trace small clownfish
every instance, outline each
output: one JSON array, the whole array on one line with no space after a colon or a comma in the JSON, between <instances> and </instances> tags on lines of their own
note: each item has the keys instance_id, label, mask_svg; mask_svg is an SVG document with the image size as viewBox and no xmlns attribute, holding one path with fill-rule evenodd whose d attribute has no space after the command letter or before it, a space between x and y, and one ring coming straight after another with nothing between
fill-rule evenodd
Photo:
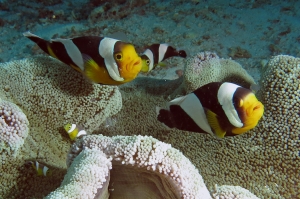
<instances>
[{"instance_id":1,"label":"small clownfish","mask_svg":"<svg viewBox=\"0 0 300 199\"><path fill-rule=\"evenodd\" d=\"M141 56L142 60L142 67L141 71L144 72L148 72L152 70L153 69L164 60L168 58L176 56L186 58L187 55L185 51L183 50L177 50L173 47L168 45L169 44L153 44L146 49Z\"/></svg>"},{"instance_id":2,"label":"small clownfish","mask_svg":"<svg viewBox=\"0 0 300 199\"><path fill-rule=\"evenodd\" d=\"M32 166L36 171L38 176L48 176L52 174L52 172L46 165L42 164L37 161L29 161L26 163L32 165Z\"/></svg>"},{"instance_id":3,"label":"small clownfish","mask_svg":"<svg viewBox=\"0 0 300 199\"><path fill-rule=\"evenodd\" d=\"M83 129L84 128L80 126L75 124L69 124L69 123L65 125L64 128L68 134L71 140L74 141L75 139L87 134L87 132Z\"/></svg>"},{"instance_id":4,"label":"small clownfish","mask_svg":"<svg viewBox=\"0 0 300 199\"><path fill-rule=\"evenodd\" d=\"M70 39L66 39L58 38L47 41L29 32L26 32L22 34L34 42L45 52L51 56L70 66L81 73L91 81L95 83L110 85L119 85L131 81L136 78L142 67L142 61L140 57L136 52L135 48L132 44L123 42L115 39L106 37L88 36L78 37Z\"/></svg>"},{"instance_id":5,"label":"small clownfish","mask_svg":"<svg viewBox=\"0 0 300 199\"><path fill-rule=\"evenodd\" d=\"M157 119L169 128L175 128L193 132L208 133L218 138L223 138L226 136L234 136L242 134L255 127L262 116L264 111L264 105L259 101L251 90L244 88L232 83L224 82L212 82L201 87L189 94L175 99L169 102L166 109L157 108Z\"/></svg>"}]
</instances>

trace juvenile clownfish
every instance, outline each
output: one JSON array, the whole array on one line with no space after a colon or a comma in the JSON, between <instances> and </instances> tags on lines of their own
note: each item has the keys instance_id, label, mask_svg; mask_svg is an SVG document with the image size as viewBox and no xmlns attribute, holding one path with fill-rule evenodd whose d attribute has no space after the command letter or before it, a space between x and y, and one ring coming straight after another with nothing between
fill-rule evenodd
<instances>
[{"instance_id":1,"label":"juvenile clownfish","mask_svg":"<svg viewBox=\"0 0 300 199\"><path fill-rule=\"evenodd\" d=\"M69 124L69 123L65 125L64 128L65 130L68 134L71 140L74 141L75 139L87 134L87 132L83 129L84 128L80 126L75 124Z\"/></svg>"},{"instance_id":2,"label":"juvenile clownfish","mask_svg":"<svg viewBox=\"0 0 300 199\"><path fill-rule=\"evenodd\" d=\"M51 175L52 171L45 165L40 163L37 161L28 161L27 164L29 164L34 168L37 173L38 176L47 176Z\"/></svg>"},{"instance_id":3,"label":"juvenile clownfish","mask_svg":"<svg viewBox=\"0 0 300 199\"><path fill-rule=\"evenodd\" d=\"M141 71L142 63L140 56L136 53L135 48L132 44L123 42L115 39L106 37L88 36L78 37L70 39L66 39L58 38L47 41L29 32L26 32L22 34L37 44L44 52L70 66L76 70L82 73L90 80L96 83L110 85L119 85L131 81L136 78L137 74Z\"/></svg>"},{"instance_id":4,"label":"juvenile clownfish","mask_svg":"<svg viewBox=\"0 0 300 199\"><path fill-rule=\"evenodd\" d=\"M223 138L226 136L233 136L245 133L247 131L255 127L262 116L264 111L264 106L255 96L251 90L244 88L232 83L212 82L201 87L189 94L175 99L169 102L166 109L157 108L157 119L170 128L175 128L188 131L203 133L208 133L217 137L218 138Z\"/></svg>"},{"instance_id":5,"label":"juvenile clownfish","mask_svg":"<svg viewBox=\"0 0 300 199\"><path fill-rule=\"evenodd\" d=\"M141 56L142 60L142 67L141 71L144 72L148 72L155 68L155 66L156 66L164 60L168 58L176 56L186 58L187 55L185 51L183 50L177 50L173 47L168 45L169 44L153 44L146 49Z\"/></svg>"}]
</instances>

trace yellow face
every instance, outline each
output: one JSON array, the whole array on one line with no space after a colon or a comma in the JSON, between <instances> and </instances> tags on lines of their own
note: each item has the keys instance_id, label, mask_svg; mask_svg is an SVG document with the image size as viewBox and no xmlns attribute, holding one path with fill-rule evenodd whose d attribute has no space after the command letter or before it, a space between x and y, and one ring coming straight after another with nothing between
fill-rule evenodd
<instances>
[{"instance_id":1,"label":"yellow face","mask_svg":"<svg viewBox=\"0 0 300 199\"><path fill-rule=\"evenodd\" d=\"M119 68L120 76L124 78L124 81L122 82L127 82L132 80L135 79L138 74L141 70L142 66L142 61L140 57L136 52L134 46L131 44L126 44L128 43L124 44L120 47L120 51L114 53L114 57L117 64Z\"/></svg>"},{"instance_id":2,"label":"yellow face","mask_svg":"<svg viewBox=\"0 0 300 199\"><path fill-rule=\"evenodd\" d=\"M141 71L144 72L149 72L149 70L150 60L147 58L142 58L142 66Z\"/></svg>"},{"instance_id":3,"label":"yellow face","mask_svg":"<svg viewBox=\"0 0 300 199\"><path fill-rule=\"evenodd\" d=\"M72 124L66 124L64 127L65 130L68 134L71 140L75 140L77 137L78 132L78 128L77 127L72 131L70 133L71 127L72 129Z\"/></svg>"},{"instance_id":4,"label":"yellow face","mask_svg":"<svg viewBox=\"0 0 300 199\"><path fill-rule=\"evenodd\" d=\"M68 130L70 130L72 125L70 124L66 124L64 127L65 131L68 132L70 131Z\"/></svg>"},{"instance_id":5,"label":"yellow face","mask_svg":"<svg viewBox=\"0 0 300 199\"><path fill-rule=\"evenodd\" d=\"M253 93L249 93L245 98L240 100L239 105L239 106L242 110L243 114L243 124L244 124L242 128L235 128L231 131L235 134L241 134L255 127L262 116L264 112L264 108L263 104L259 101L258 101L256 97Z\"/></svg>"}]
</instances>

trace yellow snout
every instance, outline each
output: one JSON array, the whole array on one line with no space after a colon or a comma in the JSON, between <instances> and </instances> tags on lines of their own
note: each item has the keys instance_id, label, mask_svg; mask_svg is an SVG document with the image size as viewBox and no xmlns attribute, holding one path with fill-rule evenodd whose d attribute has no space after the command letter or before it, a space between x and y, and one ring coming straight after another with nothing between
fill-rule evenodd
<instances>
[{"instance_id":1,"label":"yellow snout","mask_svg":"<svg viewBox=\"0 0 300 199\"><path fill-rule=\"evenodd\" d=\"M264 106L261 102L257 100L256 96L252 93L248 94L243 101L243 104L241 108L244 110L245 114L244 121L242 121L244 125L243 126L242 128L235 128L231 131L235 134L241 134L255 127L258 123L258 122L261 118L264 112Z\"/></svg>"}]
</instances>

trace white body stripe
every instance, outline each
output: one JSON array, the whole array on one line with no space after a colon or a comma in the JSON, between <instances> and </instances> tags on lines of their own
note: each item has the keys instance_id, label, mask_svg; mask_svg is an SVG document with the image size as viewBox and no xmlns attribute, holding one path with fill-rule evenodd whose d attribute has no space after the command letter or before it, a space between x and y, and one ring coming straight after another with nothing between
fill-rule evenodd
<instances>
[{"instance_id":1,"label":"white body stripe","mask_svg":"<svg viewBox=\"0 0 300 199\"><path fill-rule=\"evenodd\" d=\"M228 119L233 126L238 127L243 127L243 124L239 117L237 112L235 109L233 102L233 96L236 90L239 86L235 84L231 83L225 82L220 87L217 94L218 100Z\"/></svg>"},{"instance_id":2,"label":"white body stripe","mask_svg":"<svg viewBox=\"0 0 300 199\"><path fill-rule=\"evenodd\" d=\"M55 41L55 42L59 42L63 44L66 50L68 55L77 66L83 71L84 69L84 61L82 55L82 54L78 48L73 42L71 39L66 39L56 38L58 39L54 39L50 40L50 42Z\"/></svg>"},{"instance_id":3,"label":"white body stripe","mask_svg":"<svg viewBox=\"0 0 300 199\"><path fill-rule=\"evenodd\" d=\"M167 50L168 46L167 44L160 44L159 47L159 51L158 56L159 54L158 61L159 62L161 62L163 59Z\"/></svg>"},{"instance_id":4,"label":"white body stripe","mask_svg":"<svg viewBox=\"0 0 300 199\"><path fill-rule=\"evenodd\" d=\"M118 66L114 58L114 47L116 42L120 40L118 40L106 37L102 39L99 46L99 53L104 59L106 67L111 78L115 80L116 81L122 81L125 79L121 77L119 71Z\"/></svg>"},{"instance_id":5,"label":"white body stripe","mask_svg":"<svg viewBox=\"0 0 300 199\"><path fill-rule=\"evenodd\" d=\"M72 124L70 130L68 131L69 135L71 133L75 130L76 126L76 124Z\"/></svg>"},{"instance_id":6,"label":"white body stripe","mask_svg":"<svg viewBox=\"0 0 300 199\"><path fill-rule=\"evenodd\" d=\"M45 166L43 168L43 174L45 177L49 168Z\"/></svg>"},{"instance_id":7,"label":"white body stripe","mask_svg":"<svg viewBox=\"0 0 300 199\"><path fill-rule=\"evenodd\" d=\"M175 99L169 102L168 107L173 104L176 104L180 106L190 117L200 128L206 132L212 134L210 135L214 135L208 122L207 119L204 109L201 103L198 98L194 93L190 93L190 94Z\"/></svg>"},{"instance_id":8,"label":"white body stripe","mask_svg":"<svg viewBox=\"0 0 300 199\"><path fill-rule=\"evenodd\" d=\"M143 54L147 56L149 58L150 62L148 70L148 72L152 70L154 66L154 59L153 52L149 49L147 49Z\"/></svg>"},{"instance_id":9,"label":"white body stripe","mask_svg":"<svg viewBox=\"0 0 300 199\"><path fill-rule=\"evenodd\" d=\"M81 137L79 136L86 135L87 134L85 130L80 130L77 135L76 137Z\"/></svg>"},{"instance_id":10,"label":"white body stripe","mask_svg":"<svg viewBox=\"0 0 300 199\"><path fill-rule=\"evenodd\" d=\"M36 161L35 162L36 169L38 172L39 167L39 163Z\"/></svg>"}]
</instances>

